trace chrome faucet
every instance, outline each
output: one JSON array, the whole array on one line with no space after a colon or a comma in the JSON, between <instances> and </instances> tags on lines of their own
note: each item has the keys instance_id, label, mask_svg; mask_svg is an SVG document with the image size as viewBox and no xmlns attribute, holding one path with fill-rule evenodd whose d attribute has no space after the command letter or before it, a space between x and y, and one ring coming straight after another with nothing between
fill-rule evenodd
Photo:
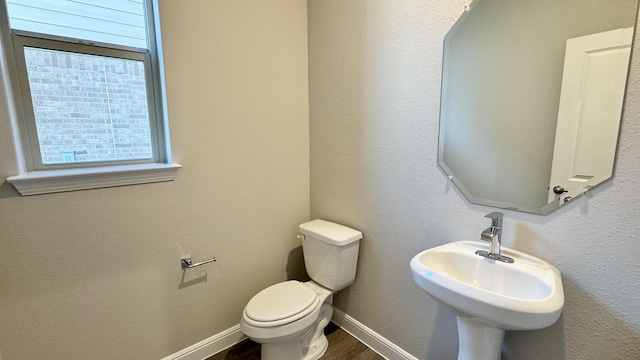
<instances>
[{"instance_id":1,"label":"chrome faucet","mask_svg":"<svg viewBox=\"0 0 640 360\"><path fill-rule=\"evenodd\" d=\"M481 256L507 263L514 263L513 259L509 257L501 255L501 243L503 219L503 213L499 212L493 212L484 216L491 219L491 226L484 230L480 235L480 239L490 242L489 251L477 250L475 253Z\"/></svg>"}]
</instances>

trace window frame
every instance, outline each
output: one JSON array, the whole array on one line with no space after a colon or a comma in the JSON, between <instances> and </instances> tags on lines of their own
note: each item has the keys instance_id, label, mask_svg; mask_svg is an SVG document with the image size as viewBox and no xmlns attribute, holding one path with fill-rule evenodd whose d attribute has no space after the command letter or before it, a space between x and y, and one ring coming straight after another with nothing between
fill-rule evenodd
<instances>
[{"instance_id":1,"label":"window frame","mask_svg":"<svg viewBox=\"0 0 640 360\"><path fill-rule=\"evenodd\" d=\"M6 0L0 0L0 34L2 38L2 50L7 64L4 73L9 75L3 82L9 82L13 97L13 109L16 116L12 124L18 128L19 139L15 139L18 156L19 174L6 179L22 194L26 195L165 181L174 180L180 165L172 163L170 145L162 51L157 0L143 0L148 41L148 49L137 48L62 37L53 35L10 29ZM24 47L30 47L133 60L139 60L144 62L150 135L153 157L149 159L43 164L42 160L24 53ZM20 190L29 186L29 190Z\"/></svg>"}]
</instances>

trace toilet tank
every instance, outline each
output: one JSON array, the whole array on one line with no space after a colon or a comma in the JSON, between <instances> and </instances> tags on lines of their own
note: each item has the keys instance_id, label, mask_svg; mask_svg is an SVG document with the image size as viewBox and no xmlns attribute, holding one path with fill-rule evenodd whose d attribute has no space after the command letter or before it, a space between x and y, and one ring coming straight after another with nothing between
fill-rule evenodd
<instances>
[{"instance_id":1,"label":"toilet tank","mask_svg":"<svg viewBox=\"0 0 640 360\"><path fill-rule=\"evenodd\" d=\"M355 278L359 247L359 243L362 236L361 232L345 226L324 220L317 219L299 225L302 241L305 265L308 274L316 283L335 291L340 290L352 284Z\"/></svg>"}]
</instances>

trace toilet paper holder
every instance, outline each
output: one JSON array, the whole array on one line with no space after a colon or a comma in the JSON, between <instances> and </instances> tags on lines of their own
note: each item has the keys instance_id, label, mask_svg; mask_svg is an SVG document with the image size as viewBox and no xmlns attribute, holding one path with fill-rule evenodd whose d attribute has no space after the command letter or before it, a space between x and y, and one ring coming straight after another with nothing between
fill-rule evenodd
<instances>
[{"instance_id":1,"label":"toilet paper holder","mask_svg":"<svg viewBox=\"0 0 640 360\"><path fill-rule=\"evenodd\" d=\"M213 257L209 259L199 262L195 263L194 264L191 256L186 256L181 258L181 268L184 269L188 269L196 267L213 262L217 261L216 257Z\"/></svg>"}]
</instances>

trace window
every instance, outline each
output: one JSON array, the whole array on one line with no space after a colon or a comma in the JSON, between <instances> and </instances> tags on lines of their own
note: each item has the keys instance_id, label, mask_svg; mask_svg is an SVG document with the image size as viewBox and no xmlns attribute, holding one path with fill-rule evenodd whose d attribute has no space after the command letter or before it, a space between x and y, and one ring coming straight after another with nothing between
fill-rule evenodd
<instances>
[{"instance_id":1,"label":"window","mask_svg":"<svg viewBox=\"0 0 640 360\"><path fill-rule=\"evenodd\" d=\"M47 178L65 176L94 174L98 176L116 173L126 182L128 170L154 172L150 181L138 178L132 183L172 180L179 165L170 165L170 154L163 102L161 63L158 48L159 29L154 24L156 3L150 0L4 0L0 7L0 29L4 36L4 52L16 75L11 78L16 103L25 167L24 174L7 179L22 192L17 184L22 179ZM156 169L169 170L174 174L167 179L156 177ZM79 181L77 176L71 182Z\"/></svg>"}]
</instances>

